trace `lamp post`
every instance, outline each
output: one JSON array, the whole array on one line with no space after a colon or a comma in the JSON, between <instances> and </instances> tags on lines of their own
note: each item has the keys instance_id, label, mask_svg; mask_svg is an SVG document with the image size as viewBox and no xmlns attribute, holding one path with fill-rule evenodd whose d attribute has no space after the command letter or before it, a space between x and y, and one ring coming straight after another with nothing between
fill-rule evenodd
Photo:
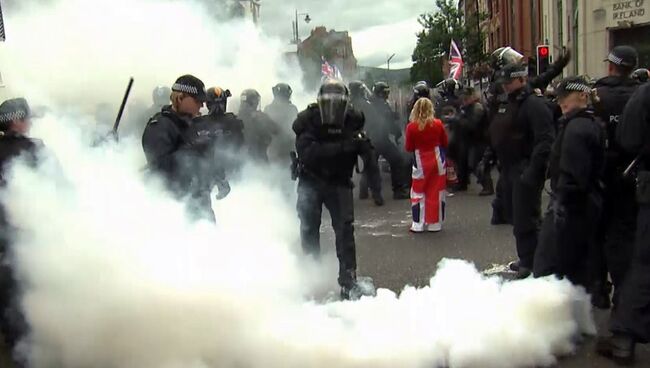
<instances>
[{"instance_id":1,"label":"lamp post","mask_svg":"<svg viewBox=\"0 0 650 368\"><path fill-rule=\"evenodd\" d=\"M293 42L297 45L300 43L299 30L299 24L298 17L303 15L305 16L304 21L306 23L310 23L311 19L308 13L299 13L298 10L295 10L295 20L293 23L294 28L293 30L294 34L294 38Z\"/></svg>"},{"instance_id":2,"label":"lamp post","mask_svg":"<svg viewBox=\"0 0 650 368\"><path fill-rule=\"evenodd\" d=\"M387 60L387 70L390 71L390 63L392 59L396 56L396 54L392 54Z\"/></svg>"}]
</instances>

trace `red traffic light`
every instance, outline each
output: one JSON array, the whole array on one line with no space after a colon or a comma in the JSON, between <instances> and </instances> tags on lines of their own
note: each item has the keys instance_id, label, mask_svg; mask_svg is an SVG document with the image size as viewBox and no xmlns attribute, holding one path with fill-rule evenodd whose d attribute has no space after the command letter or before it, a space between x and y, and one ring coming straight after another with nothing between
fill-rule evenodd
<instances>
[{"instance_id":1,"label":"red traffic light","mask_svg":"<svg viewBox=\"0 0 650 368\"><path fill-rule=\"evenodd\" d=\"M538 46L538 55L541 57L548 57L549 55L549 48L546 46Z\"/></svg>"}]
</instances>

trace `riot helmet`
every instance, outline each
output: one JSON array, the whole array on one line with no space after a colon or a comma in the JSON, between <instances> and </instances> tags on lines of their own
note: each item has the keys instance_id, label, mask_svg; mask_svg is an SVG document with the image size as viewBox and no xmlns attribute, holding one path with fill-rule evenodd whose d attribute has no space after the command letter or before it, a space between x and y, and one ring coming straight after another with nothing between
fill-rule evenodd
<instances>
[{"instance_id":1,"label":"riot helmet","mask_svg":"<svg viewBox=\"0 0 650 368\"><path fill-rule=\"evenodd\" d=\"M227 110L227 99L232 96L230 90L226 89L225 90L219 87L212 87L207 90L207 99L206 104L210 115L224 115Z\"/></svg>"},{"instance_id":2,"label":"riot helmet","mask_svg":"<svg viewBox=\"0 0 650 368\"><path fill-rule=\"evenodd\" d=\"M413 90L414 95L415 99L424 97L425 98L430 98L431 96L431 92L427 82L423 81L419 81L414 85Z\"/></svg>"},{"instance_id":3,"label":"riot helmet","mask_svg":"<svg viewBox=\"0 0 650 368\"><path fill-rule=\"evenodd\" d=\"M320 88L317 99L322 122L325 125L333 126L335 125L342 126L349 107L350 94L348 89L343 83L336 80L326 80Z\"/></svg>"},{"instance_id":4,"label":"riot helmet","mask_svg":"<svg viewBox=\"0 0 650 368\"><path fill-rule=\"evenodd\" d=\"M372 91L374 96L385 100L389 98L390 92L390 88L388 84L380 81L380 82L375 83L373 87L373 91Z\"/></svg>"},{"instance_id":5,"label":"riot helmet","mask_svg":"<svg viewBox=\"0 0 650 368\"><path fill-rule=\"evenodd\" d=\"M273 94L274 98L278 98L283 100L290 101L292 94L292 89L289 84L284 83L280 83L275 86L272 89Z\"/></svg>"},{"instance_id":6,"label":"riot helmet","mask_svg":"<svg viewBox=\"0 0 650 368\"><path fill-rule=\"evenodd\" d=\"M650 76L650 72L648 69L644 68L640 68L640 69L635 70L632 75L632 78L636 80L641 83L643 83L647 82Z\"/></svg>"},{"instance_id":7,"label":"riot helmet","mask_svg":"<svg viewBox=\"0 0 650 368\"><path fill-rule=\"evenodd\" d=\"M241 108L245 107L252 110L258 110L260 104L261 98L260 94L256 90L252 89L245 89L241 94Z\"/></svg>"},{"instance_id":8,"label":"riot helmet","mask_svg":"<svg viewBox=\"0 0 650 368\"><path fill-rule=\"evenodd\" d=\"M490 64L493 70L497 71L503 68L504 66L514 64L522 64L524 59L523 55L512 48L508 46L499 48L492 53L490 57Z\"/></svg>"},{"instance_id":9,"label":"riot helmet","mask_svg":"<svg viewBox=\"0 0 650 368\"><path fill-rule=\"evenodd\" d=\"M159 86L153 89L152 96L153 105L161 107L170 104L170 96L172 91L169 87L163 86Z\"/></svg>"},{"instance_id":10,"label":"riot helmet","mask_svg":"<svg viewBox=\"0 0 650 368\"><path fill-rule=\"evenodd\" d=\"M350 96L353 100L360 99L367 99L368 97L368 89L366 86L364 82L358 80L356 81L351 81L349 84L349 92Z\"/></svg>"}]
</instances>

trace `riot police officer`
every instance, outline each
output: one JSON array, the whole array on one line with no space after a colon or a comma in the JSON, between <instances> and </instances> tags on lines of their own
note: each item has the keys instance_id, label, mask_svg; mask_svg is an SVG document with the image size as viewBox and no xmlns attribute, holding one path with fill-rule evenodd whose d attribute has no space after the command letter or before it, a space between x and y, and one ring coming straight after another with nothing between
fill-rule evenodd
<instances>
[{"instance_id":1,"label":"riot police officer","mask_svg":"<svg viewBox=\"0 0 650 368\"><path fill-rule=\"evenodd\" d=\"M384 82L377 82L373 87L372 95L369 100L372 111L372 115L366 116L366 122L365 127L378 156L382 156L390 164L393 198L397 200L408 199L409 197L410 170L403 157L396 145L390 138L391 134L397 142L403 134L396 121L396 114L393 110L388 102L388 98L390 93L390 87ZM364 175L361 184L360 182L361 190L367 193L367 175Z\"/></svg>"},{"instance_id":2,"label":"riot police officer","mask_svg":"<svg viewBox=\"0 0 650 368\"><path fill-rule=\"evenodd\" d=\"M443 108L447 106L452 106L455 110L459 110L461 106L461 101L459 95L460 90L461 86L459 82L452 78L448 78L440 82L436 87L439 96L436 100L436 111L438 115L439 115Z\"/></svg>"},{"instance_id":3,"label":"riot police officer","mask_svg":"<svg viewBox=\"0 0 650 368\"><path fill-rule=\"evenodd\" d=\"M626 365L633 363L636 343L650 343L650 292L650 223L650 85L646 83L636 91L627 104L617 127L617 142L620 148L635 156L632 165L628 166L627 175L633 175L636 169L636 199L638 206L636 237L631 265L621 286L618 300L612 312L610 323L611 336L600 338L596 346L598 353Z\"/></svg>"},{"instance_id":4,"label":"riot police officer","mask_svg":"<svg viewBox=\"0 0 650 368\"><path fill-rule=\"evenodd\" d=\"M362 114L352 108L348 89L343 83L333 80L324 81L319 91L317 104L313 104L299 114L293 126L296 137L298 190L297 210L301 222L300 227L302 246L305 253L318 257L320 250L320 230L322 206L326 207L330 214L336 238L336 246L339 263L339 274L338 281L341 288L341 297L347 299L356 284L356 249L354 237L354 217L352 184L351 179L353 169L359 156L363 157L368 172L373 195L379 195L379 171L377 167L373 148L363 132L364 118Z\"/></svg>"},{"instance_id":5,"label":"riot police officer","mask_svg":"<svg viewBox=\"0 0 650 368\"><path fill-rule=\"evenodd\" d=\"M572 283L589 287L592 278L589 260L596 238L594 230L597 226L602 208L602 195L601 178L604 167L605 137L601 124L589 107L591 98L591 88L588 81L583 77L570 77L563 80L556 90L558 101L563 114L559 121L559 131L551 152L549 169L552 193L550 209L545 216L540 235L540 242L536 251L534 262L534 270L535 278L555 274L569 279Z\"/></svg>"},{"instance_id":6,"label":"riot police officer","mask_svg":"<svg viewBox=\"0 0 650 368\"><path fill-rule=\"evenodd\" d=\"M602 223L599 227L599 241L600 259L594 259L594 273L600 275L592 286L593 303L600 308L608 308L610 303L609 292L606 286L608 269L614 286L614 304L618 294L617 288L621 285L628 268L634 241L637 207L635 200L635 189L634 182L623 178L622 174L628 164L633 160L634 156L622 150L615 138L616 129L625 105L639 84L629 76L636 66L638 58L636 50L629 46L617 46L612 49L607 58L609 75L596 81L594 88L597 90L598 101L594 103L595 114L604 122L607 133L607 148L604 178L605 191L604 196L604 207Z\"/></svg>"},{"instance_id":7,"label":"riot police officer","mask_svg":"<svg viewBox=\"0 0 650 368\"><path fill-rule=\"evenodd\" d=\"M378 116L371 104L369 98L369 91L366 85L361 81L356 80L349 83L350 104L353 109L363 114L364 118L364 128L368 130L368 126L372 124L378 120ZM367 175L364 172L361 176L359 183L359 199L369 199L369 187ZM373 137L369 133L369 137L373 142ZM378 158L376 154L374 158ZM370 129L372 133L372 128L370 128ZM381 188L381 182L379 184Z\"/></svg>"},{"instance_id":8,"label":"riot police officer","mask_svg":"<svg viewBox=\"0 0 650 368\"><path fill-rule=\"evenodd\" d=\"M527 81L528 75L527 68L516 55L506 52L499 55L499 68L495 74L508 98L499 106L489 128L491 144L501 165L500 181L501 181L504 204L512 215L517 251L519 260L510 264L510 268L518 273L519 278L527 277L531 273L537 241L541 211L541 194L544 183L547 164L553 138L553 116L541 97L535 95Z\"/></svg>"},{"instance_id":9,"label":"riot police officer","mask_svg":"<svg viewBox=\"0 0 650 368\"><path fill-rule=\"evenodd\" d=\"M193 119L200 116L200 110L206 99L206 93L203 81L191 75L185 75L178 78L171 89L171 105L164 106L161 111L153 116L148 123L143 134L142 143L149 169L154 173L161 175L169 189L179 198L188 198L187 204L190 215L196 218L214 219L214 214L211 208L210 190L206 190L206 184L215 178L205 176L215 172L204 172L201 160L206 141L192 141L193 135L189 129Z\"/></svg>"},{"instance_id":10,"label":"riot police officer","mask_svg":"<svg viewBox=\"0 0 650 368\"><path fill-rule=\"evenodd\" d=\"M280 83L271 88L274 98L272 102L264 108L264 112L275 122L279 129L279 133L269 149L275 161L288 164L290 148L293 142L293 138L289 128L297 116L298 112L297 107L291 102L292 92L291 86L285 83Z\"/></svg>"},{"instance_id":11,"label":"riot police officer","mask_svg":"<svg viewBox=\"0 0 650 368\"><path fill-rule=\"evenodd\" d=\"M467 177L469 177L469 171L474 171L483 190L478 194L481 196L488 196L494 194L494 187L491 175L491 166L483 165L479 165L485 151L489 145L488 130L488 117L487 112L480 100L478 95L474 88L468 87L463 92L461 110L461 118L466 129L468 150L468 159L467 166L468 170Z\"/></svg>"},{"instance_id":12,"label":"riot police officer","mask_svg":"<svg viewBox=\"0 0 650 368\"><path fill-rule=\"evenodd\" d=\"M268 163L268 149L272 142L274 137L279 134L279 126L267 114L259 110L261 99L260 93L253 89L246 89L241 94L241 102L238 115L244 124L244 137L250 158L261 163Z\"/></svg>"},{"instance_id":13,"label":"riot police officer","mask_svg":"<svg viewBox=\"0 0 650 368\"><path fill-rule=\"evenodd\" d=\"M14 275L10 250L11 244L10 238L11 226L4 209L4 204L0 204L0 332L9 351L13 352L17 344L27 333L27 326L20 305L20 291ZM10 163L16 158L21 155L26 159L28 164L36 165L37 161L37 155L42 145L40 141L32 139L27 136L31 125L31 112L26 100L23 97L4 101L0 106L0 186L4 187L9 179L6 175ZM14 363L16 367L28 367L21 359L22 354L13 354Z\"/></svg>"},{"instance_id":14,"label":"riot police officer","mask_svg":"<svg viewBox=\"0 0 650 368\"><path fill-rule=\"evenodd\" d=\"M234 172L241 166L242 162L240 152L244 144L243 123L235 114L227 112L227 99L232 96L230 90L219 87L211 87L206 92L206 106L208 109L208 114L194 120L193 125L197 126L197 133L203 130L210 134L203 134L208 137L214 146L215 153L221 163L224 170L229 174Z\"/></svg>"},{"instance_id":15,"label":"riot police officer","mask_svg":"<svg viewBox=\"0 0 650 368\"><path fill-rule=\"evenodd\" d=\"M413 93L407 104L407 116L409 116L416 101L420 98L426 98L431 99L431 89L426 81L419 81L413 85Z\"/></svg>"}]
</instances>

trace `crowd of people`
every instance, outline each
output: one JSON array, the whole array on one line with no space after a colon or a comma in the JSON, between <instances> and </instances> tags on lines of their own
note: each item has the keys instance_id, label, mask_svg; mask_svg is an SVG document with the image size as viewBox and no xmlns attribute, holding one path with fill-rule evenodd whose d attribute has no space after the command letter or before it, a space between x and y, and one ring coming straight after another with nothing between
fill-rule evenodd
<instances>
[{"instance_id":1,"label":"crowd of people","mask_svg":"<svg viewBox=\"0 0 650 368\"><path fill-rule=\"evenodd\" d=\"M520 53L507 46L492 53L493 79L485 93L452 79L444 80L433 89L427 82L416 82L408 108L408 121L402 121L389 102L390 87L382 81L369 88L361 81L323 80L316 101L301 112L291 103L292 88L283 82L273 87L274 101L261 111L261 95L254 89L243 90L238 115L226 111L231 91L218 87L208 88L194 75L181 75L170 88L160 86L153 91L153 104L143 122L142 145L149 173L161 177L170 193L185 202L192 218L215 221L211 196L216 187L216 201L225 198L230 191L229 179L240 170L245 160L264 165L273 160L290 169L297 182L297 207L303 252L316 258L320 256L320 230L323 205L332 216L342 300L358 295L354 218L353 179L355 168L359 174L359 199L371 198L376 206L384 205L378 158L383 156L390 168L393 200L410 200L412 215L411 233L438 232L443 228L448 193L467 191L472 173L482 187L481 196L496 194L492 204L492 224L512 224L518 260L508 266L521 278L557 275L587 289L596 308L612 308L611 336L600 339L597 352L626 364L634 360L634 345L650 340L650 185L650 92L647 69L637 69L638 55L630 46L617 46L608 54L609 75L596 81L577 75L554 82L571 57L564 54L541 75L530 74ZM41 142L28 137L31 113L25 98L7 100L0 105L0 177L3 185L8 162L24 153L34 161ZM0 275L1 333L12 348L26 330L17 305L18 292L7 257L11 226L4 213L0 213L0 245L4 260ZM547 210L542 212L542 195L545 190L551 195ZM289 139L280 132L290 126L295 136ZM493 169L499 170L496 186L492 182ZM362 158L364 170L359 170L358 157Z\"/></svg>"}]
</instances>

